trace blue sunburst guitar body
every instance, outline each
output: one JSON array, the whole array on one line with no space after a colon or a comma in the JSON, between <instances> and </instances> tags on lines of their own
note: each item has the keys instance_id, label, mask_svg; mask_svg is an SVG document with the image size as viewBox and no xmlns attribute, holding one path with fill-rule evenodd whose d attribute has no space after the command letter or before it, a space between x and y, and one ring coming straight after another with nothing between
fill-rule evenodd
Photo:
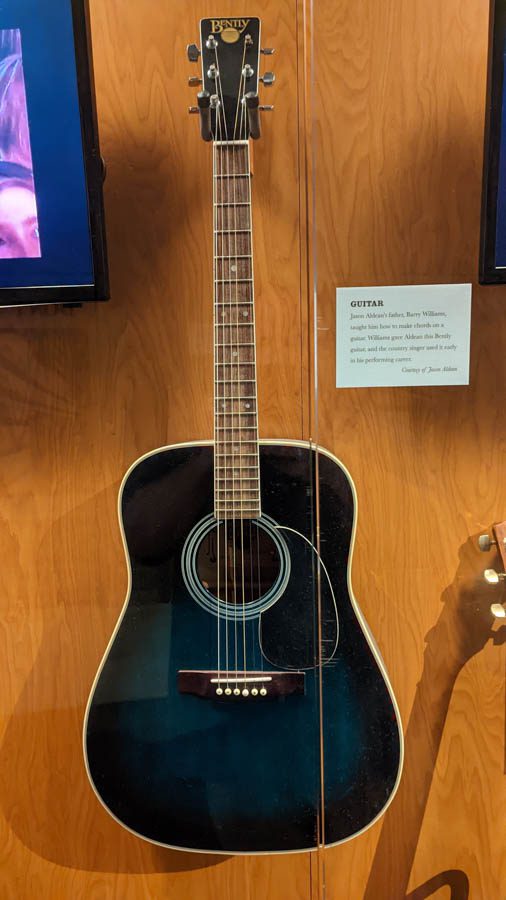
<instances>
[{"instance_id":1,"label":"blue sunburst guitar body","mask_svg":"<svg viewBox=\"0 0 506 900\"><path fill-rule=\"evenodd\" d=\"M188 587L188 538L213 516L213 450L209 444L161 449L137 462L125 480L119 501L131 576L128 601L93 690L85 728L87 765L93 786L108 810L123 824L141 836L169 846L214 852L268 852L309 849L317 846L321 799L319 679L321 674L323 703L324 799L325 844L349 839L372 823L390 801L398 781L401 759L401 738L396 705L381 663L351 594L349 570L354 527L354 490L346 472L331 455L319 451L322 646L328 659L315 666L316 571L319 558L313 543L315 485L307 479L316 468L315 451L302 444L265 443L261 445L262 514L269 530L279 534L289 555L289 573L280 597L265 612L246 623L247 670L266 673L302 671L304 692L271 697L269 680L254 682L267 688L266 696L204 696L180 691L178 672L216 670L216 620ZM233 620L228 623L229 661L235 660L235 641L238 636L240 673L244 667L242 624L237 635ZM225 623L221 622L222 663L224 659Z\"/></svg>"},{"instance_id":2,"label":"blue sunburst guitar body","mask_svg":"<svg viewBox=\"0 0 506 900\"><path fill-rule=\"evenodd\" d=\"M130 578L124 609L93 685L83 730L87 772L100 801L117 821L142 838L168 847L214 853L269 853L308 850L345 841L368 827L388 805L398 785L402 759L402 739L397 707L383 665L351 591L351 561L355 524L355 493L349 474L334 456L307 443L258 440L249 138L259 138L258 79L260 24L258 19L209 19L201 22L203 91L198 96L202 138L213 142L215 431L213 443L166 447L144 456L127 473L120 494L120 517ZM198 58L197 47L189 46L190 59Z\"/></svg>"}]
</instances>

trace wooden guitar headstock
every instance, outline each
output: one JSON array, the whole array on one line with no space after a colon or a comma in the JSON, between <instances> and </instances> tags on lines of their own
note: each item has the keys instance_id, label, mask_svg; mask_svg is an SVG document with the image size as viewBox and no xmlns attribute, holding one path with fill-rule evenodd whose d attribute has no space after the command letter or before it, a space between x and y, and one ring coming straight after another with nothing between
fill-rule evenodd
<instances>
[{"instance_id":1,"label":"wooden guitar headstock","mask_svg":"<svg viewBox=\"0 0 506 900\"><path fill-rule=\"evenodd\" d=\"M274 52L274 48L261 48L261 20L255 17L203 18L200 24L201 47L189 43L187 50L188 60L193 63L201 62L201 77L194 76L189 79L190 86L200 85L202 89L197 96L198 105L189 107L189 113L200 114L201 135L204 140L226 145L261 137L260 112L272 111L273 106L260 104L258 92L260 83L265 87L271 86L275 80L274 72L259 73L261 53L270 57Z\"/></svg>"},{"instance_id":2,"label":"wooden guitar headstock","mask_svg":"<svg viewBox=\"0 0 506 900\"><path fill-rule=\"evenodd\" d=\"M496 547L502 564L502 571L499 572L492 568L489 568L484 571L484 579L488 584L497 586L506 579L506 520L501 523L497 524L492 527L492 537L488 534L482 534L479 538L479 548L484 552L488 552L494 547ZM506 600L491 604L491 612L497 618L506 618Z\"/></svg>"}]
</instances>

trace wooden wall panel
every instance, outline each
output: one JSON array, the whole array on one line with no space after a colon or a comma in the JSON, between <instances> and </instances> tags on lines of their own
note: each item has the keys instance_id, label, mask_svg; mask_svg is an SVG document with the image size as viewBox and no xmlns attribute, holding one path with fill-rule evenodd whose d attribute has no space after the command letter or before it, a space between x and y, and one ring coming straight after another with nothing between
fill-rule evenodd
<instances>
[{"instance_id":1,"label":"wooden wall panel","mask_svg":"<svg viewBox=\"0 0 506 900\"><path fill-rule=\"evenodd\" d=\"M204 900L244 900L277 892L278 881L288 897L303 900L309 891L308 857L256 860L219 858L169 852L140 841L115 824L99 805L85 776L81 746L82 718L91 683L123 603L127 575L116 515L116 494L125 469L141 454L164 444L212 437L212 152L199 138L198 122L186 112L196 93L187 87L187 76L196 72L186 59L185 43L197 39L200 17L235 14L234 4L227 0L217 9L211 2L99 0L91 3L101 147L108 166L106 200L113 300L79 310L44 309L0 311L0 454L0 557L3 577L0 598L0 896L6 900L116 898L124 900L200 897ZM266 124L264 140L255 153L255 205L260 385L263 433L300 437L302 426L300 242L299 229L296 10L293 0L273 5L261 0L249 4L248 13L262 16L266 40L278 48L276 119Z\"/></svg>"},{"instance_id":2,"label":"wooden wall panel","mask_svg":"<svg viewBox=\"0 0 506 900\"><path fill-rule=\"evenodd\" d=\"M196 37L200 16L258 14L263 18L265 42L277 46L275 110L255 151L255 219L261 434L299 438L306 431L306 322L301 239L297 90L302 80L296 40L302 25L301 2L254 0L243 10L227 0L217 9L207 0L91 0L101 145L108 164L106 195L113 301L79 310L0 310L0 556L3 577L0 601L0 895L8 900L101 898L124 900L323 900L315 876L318 861L307 856L222 859L165 851L137 840L114 823L97 803L83 771L80 731L88 689L123 601L126 575L115 510L117 489L125 469L137 456L159 445L211 436L212 408L210 149L197 138L198 124L185 113L193 94L186 86L185 44ZM486 0L382 0L320 0L315 4L319 291L319 440L347 463L357 483L361 507L353 583L392 677L407 732L406 770L399 794L385 818L360 838L326 853L327 900L404 900L432 896L489 900L501 897L506 880L501 827L505 796L504 648L490 639L489 595L477 581L485 562L475 550L475 534L506 515L506 492L502 477L506 435L502 413L506 288L474 289L471 388L334 390L335 285L476 280L487 25Z\"/></svg>"},{"instance_id":3,"label":"wooden wall panel","mask_svg":"<svg viewBox=\"0 0 506 900\"><path fill-rule=\"evenodd\" d=\"M406 765L399 793L382 821L349 845L327 853L327 883L329 900L397 900L430 896L486 899L503 897L506 876L502 822L505 799L505 648L494 640L488 607L495 597L480 579L488 560L476 548L476 534L506 516L506 485L503 478L506 433L502 421L506 334L506 288L478 288L477 279L488 12L487 0L444 3L392 0L382 3L321 0L315 7L318 239L319 441L343 459L355 479L359 498L359 520L354 569L354 589L383 653L400 705L406 733ZM335 390L335 286L467 282L474 282L471 387Z\"/></svg>"}]
</instances>

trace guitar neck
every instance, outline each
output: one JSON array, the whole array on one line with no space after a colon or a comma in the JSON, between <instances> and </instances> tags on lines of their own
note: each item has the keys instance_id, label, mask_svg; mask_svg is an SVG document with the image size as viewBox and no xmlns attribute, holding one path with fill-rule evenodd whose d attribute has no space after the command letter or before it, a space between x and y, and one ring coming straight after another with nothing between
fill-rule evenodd
<instances>
[{"instance_id":1,"label":"guitar neck","mask_svg":"<svg viewBox=\"0 0 506 900\"><path fill-rule=\"evenodd\" d=\"M214 277L215 407L215 514L217 518L252 518L260 515L256 359L250 163L248 141L235 142L215 142L213 150L214 206Z\"/></svg>"}]
</instances>

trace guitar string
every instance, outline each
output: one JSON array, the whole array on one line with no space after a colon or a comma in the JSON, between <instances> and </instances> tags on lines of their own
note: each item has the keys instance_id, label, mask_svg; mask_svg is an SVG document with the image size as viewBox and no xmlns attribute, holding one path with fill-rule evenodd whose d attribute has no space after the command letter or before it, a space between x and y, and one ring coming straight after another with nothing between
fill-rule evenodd
<instances>
[{"instance_id":1,"label":"guitar string","mask_svg":"<svg viewBox=\"0 0 506 900\"><path fill-rule=\"evenodd\" d=\"M218 537L216 558L217 574L218 617L217 626L219 639L221 634L220 595L221 562L220 557L220 524L219 507L220 499L218 490L216 490L216 504L218 508L217 525L217 533ZM228 584L226 562L226 520L224 526L224 536L225 564L224 568L225 584L225 653L226 675L226 687L229 687L229 658L227 604L228 598ZM215 410L215 420L218 426L217 443L219 462L222 463L223 449L223 442L219 440L220 410L221 405L224 410L226 405L225 396L226 391L225 383L221 389L220 379L217 379L217 410ZM220 296L219 280L217 281L215 294L218 305L216 309L216 321L220 324L215 336L216 352L216 360L219 361L220 347L220 328L223 332L223 324L220 320L219 315L222 308L219 304ZM222 126L223 108L219 100L216 112L217 132L217 139L222 140ZM216 249L218 252L218 243L220 239L218 233L218 207L215 207L214 212L216 239ZM219 167L219 152L216 146L214 152L216 163L216 168L221 170L221 164ZM219 278L217 260L216 267L216 278ZM219 370L219 366L215 366L215 378L217 378L216 374ZM220 477L218 473L216 484L218 484ZM221 668L221 660L219 654L219 668ZM218 184L215 192L218 197ZM223 193L223 186L220 191Z\"/></svg>"},{"instance_id":2,"label":"guitar string","mask_svg":"<svg viewBox=\"0 0 506 900\"><path fill-rule=\"evenodd\" d=\"M241 563L243 624L243 652L244 672L245 678L247 673L247 635L245 586L246 582L245 567L244 536L244 482L240 475L241 537ZM239 199L240 209L245 204L247 220L251 227L251 203L248 199L250 180L249 145L241 145L237 154L241 163L240 172L244 172L248 175L244 194L240 193ZM245 40L242 63L242 77L240 95L240 104L241 112L239 128L239 134L237 134L237 109L234 130L234 138L247 141L247 117L245 100L246 86L246 77L244 73L246 50ZM249 236L245 240L249 245L249 265L250 291L248 317L248 330L250 337L254 338L253 298L252 243L252 234L250 229ZM253 548L252 541L252 518L249 514L248 523L250 564L249 569L250 591L250 599L253 599L254 591L252 557ZM239 306L239 286L237 281L236 285L237 307L236 315L237 331L237 342L241 341ZM251 629L252 646L251 651L254 664L256 659L254 640L254 630ZM240 428L242 418L241 401L239 401L238 422ZM246 496L246 502L250 508L255 501ZM236 257L236 279L239 279L239 265ZM258 492L252 489L248 478L248 488L249 494ZM234 207L237 215L236 197L234 194ZM244 404L245 408L253 404L249 401ZM256 416L256 407L253 413L253 421ZM247 343L254 344L254 340Z\"/></svg>"},{"instance_id":3,"label":"guitar string","mask_svg":"<svg viewBox=\"0 0 506 900\"><path fill-rule=\"evenodd\" d=\"M215 507L217 513L218 499L218 478L219 474L218 465L217 441L218 437L217 427L219 403L218 394L218 386L216 376L216 369L218 337L219 332L217 327L219 308L217 304L218 264L217 243L218 239L217 228L217 180L216 137L217 127L215 123L215 132L213 144L213 276L213 293L214 297L213 308L214 332L213 348L214 352L213 363L215 385L214 396L214 485ZM216 576L217 588L216 592L217 602L217 664L218 690L221 690L221 654L220 640L221 636L220 619L220 567L219 563L220 553L220 536L219 515L217 515L216 538L216 559L217 571ZM218 118L218 111L216 111L216 122Z\"/></svg>"},{"instance_id":4,"label":"guitar string","mask_svg":"<svg viewBox=\"0 0 506 900\"><path fill-rule=\"evenodd\" d=\"M260 471L259 448L258 415L258 390L256 374L256 319L254 299L254 254L253 241L251 241L250 252L252 294L251 317L253 332L255 336L255 343L254 347L255 361L254 403L255 415L255 434L256 442L255 446L257 479L259 502L259 512L261 518L260 499ZM260 551L260 527L257 523L255 528L256 540L257 581L258 599L260 599L262 592ZM247 183L247 198L252 222L252 201L251 176ZM260 668L263 673L264 667L264 654L260 651ZM248 169L250 172L250 150L248 144ZM266 684L262 684L263 689Z\"/></svg>"},{"instance_id":5,"label":"guitar string","mask_svg":"<svg viewBox=\"0 0 506 900\"><path fill-rule=\"evenodd\" d=\"M254 390L250 393L255 395L253 402L254 414L252 418L253 426L249 429L254 437L253 455L256 455L256 478L253 483L254 487L254 492L259 500L247 501L253 504L257 502L260 507L260 487L258 457L258 426L257 413L258 406L257 402L256 343L254 301L253 243L253 234L251 192L250 146L248 142L245 153L245 169L248 173L245 195L246 206L250 228L249 239L249 274L250 280L249 285L250 295L249 318L249 330L251 338L253 360L251 364L254 376ZM249 532L249 551L251 561L253 552L253 526L252 519L250 515L248 524ZM250 627L253 659L253 669L256 669L256 648L254 638L254 627ZM253 568L250 564L250 599L254 600ZM247 135L247 117L244 103L243 110L245 118L244 124L245 136ZM257 525L255 529L257 536L257 547L259 529ZM260 573L258 573L258 580L260 585ZM245 647L246 645L246 633L245 635Z\"/></svg>"},{"instance_id":6,"label":"guitar string","mask_svg":"<svg viewBox=\"0 0 506 900\"><path fill-rule=\"evenodd\" d=\"M242 591L243 625L243 653L244 675L246 679L247 672L246 613L245 582L244 553L244 507L243 490L244 482L241 472L240 477L241 529L241 569ZM245 107L243 100L246 88L246 77L244 68L247 44L245 39L244 45L240 104L241 112L241 118L239 130L240 139L246 139L247 135L246 130ZM239 280L238 263L236 259L236 272L237 316L237 341L241 343L239 323ZM247 166L247 153L244 146L240 144L241 150L239 154L240 168L245 171ZM250 231L246 237L245 242L251 246L252 236ZM247 282L246 292L251 291L251 283ZM242 423L239 401L239 424ZM246 218L249 223L248 207L246 207ZM240 355L242 351L238 351L238 360ZM247 502L251 504L251 500L247 498ZM242 179L238 182L242 185ZM239 209L244 208L240 205Z\"/></svg>"},{"instance_id":7,"label":"guitar string","mask_svg":"<svg viewBox=\"0 0 506 900\"><path fill-rule=\"evenodd\" d=\"M237 97L231 149L227 146L227 156L231 157L233 200L233 207L226 207L232 211L234 242L234 283L235 302L236 366L230 365L232 380L236 380L235 396L239 398L241 393L240 371L242 350L239 337L239 291L238 268L238 229L240 225L238 218L237 193L237 164L240 160L240 156L237 152L236 140L238 139L237 128L243 90L245 85L244 68L246 49L246 42L244 42L239 84ZM242 574L242 593L244 601L244 542L242 490L243 478L242 472L243 450L240 409L241 401L239 399L232 402L232 423L237 423L237 449L232 456L233 462L238 458L239 462L238 473L238 481L240 500L240 539L241 543L240 562ZM232 489L233 529L234 563L234 609L235 633L236 675L239 671L238 624L238 575L236 555L236 468L233 464ZM243 638L243 668L246 675L245 641ZM243 634L245 637L245 611L243 602ZM232 305L232 281L230 281L229 299ZM231 340L230 353L234 353ZM236 429L232 429L233 440ZM235 403L237 412L233 409Z\"/></svg>"},{"instance_id":8,"label":"guitar string","mask_svg":"<svg viewBox=\"0 0 506 900\"><path fill-rule=\"evenodd\" d=\"M225 502L222 509L224 524L223 559L224 563L225 623L226 686L228 690L230 678L229 653L228 600L228 553L227 542L228 538L227 505ZM224 102L222 83L216 42L215 47L215 63L217 75L218 101L216 116L217 122L218 147L222 147L223 137L223 125L225 133L225 140L228 140L228 133ZM218 412L215 411L215 420L219 430L221 412L219 408L222 402L224 411L226 407L226 380L218 378L220 366L215 364L215 380L219 382L215 394L217 398L224 398L218 400ZM220 450L215 455L215 459L219 458L224 467L220 470L223 474L223 482L227 485L227 460L225 438L225 429L222 428L223 437L217 436L216 448ZM216 152L219 174L223 176L223 162L220 149L215 148ZM220 358L220 341L220 331L215 341L217 345L216 359ZM224 238L219 236L217 227L217 245L221 239L221 257L225 255L223 251ZM219 280L215 288L215 295L219 303L220 291ZM216 490L216 506L218 512L220 503L218 492ZM223 198L223 178L219 178L221 185L220 194ZM220 558L217 552L217 570L220 571ZM225 306L218 306L217 313L219 318L219 310L225 311ZM216 224L218 223L217 206L214 211ZM219 531L220 523L218 514L217 519L217 530ZM221 365L223 376L225 375L225 366ZM220 616L218 615L218 631L220 628ZM223 413L223 426L225 423L225 412ZM220 382L224 385L221 389ZM228 186L228 177L226 181Z\"/></svg>"}]
</instances>

